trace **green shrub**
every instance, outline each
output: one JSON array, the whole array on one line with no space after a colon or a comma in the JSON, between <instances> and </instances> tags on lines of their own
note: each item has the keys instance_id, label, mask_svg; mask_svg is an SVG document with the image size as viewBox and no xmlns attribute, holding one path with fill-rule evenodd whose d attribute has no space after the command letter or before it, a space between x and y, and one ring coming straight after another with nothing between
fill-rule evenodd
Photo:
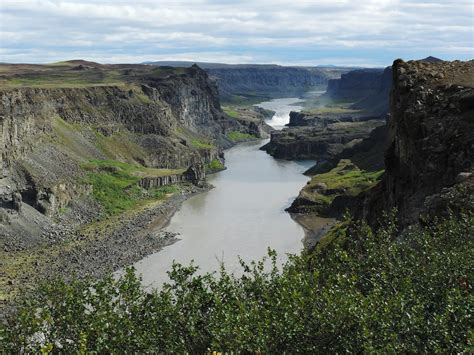
<instances>
[{"instance_id":1,"label":"green shrub","mask_svg":"<svg viewBox=\"0 0 474 355\"><path fill-rule=\"evenodd\" d=\"M269 250L269 259L248 264L241 262L243 275L239 277L229 274L223 266L218 274L197 275L197 267L174 265L169 274L172 281L159 291L145 292L132 268L117 280L111 276L99 281L52 282L44 285L34 294L22 302L2 330L1 353L36 352L47 349L57 352L138 353L203 353L207 351L266 353L467 353L472 340L474 224L473 215L461 215L442 221L436 221L427 227L408 230L400 240L393 218L387 218L384 226L375 232L365 224L348 220L332 234L331 241L314 252L291 257L281 269L277 267L276 254Z\"/></svg>"}]
</instances>

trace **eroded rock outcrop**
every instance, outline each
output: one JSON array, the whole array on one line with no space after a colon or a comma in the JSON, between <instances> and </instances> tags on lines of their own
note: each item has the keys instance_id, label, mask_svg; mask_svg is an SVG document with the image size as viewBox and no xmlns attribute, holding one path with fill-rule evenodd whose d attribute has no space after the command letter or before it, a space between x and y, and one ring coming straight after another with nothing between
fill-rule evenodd
<instances>
[{"instance_id":1,"label":"eroded rock outcrop","mask_svg":"<svg viewBox=\"0 0 474 355\"><path fill-rule=\"evenodd\" d=\"M384 121L379 119L373 119L358 121L340 119L332 117L312 117L306 121L313 121L303 126L293 126L272 133L270 142L261 148L276 158L283 159L314 159L318 161L329 160L341 152L369 136L371 131L375 128L384 124Z\"/></svg>"},{"instance_id":2,"label":"eroded rock outcrop","mask_svg":"<svg viewBox=\"0 0 474 355\"><path fill-rule=\"evenodd\" d=\"M416 223L420 215L426 212L433 211L434 201L442 202L442 195L455 195L458 189L464 190L464 194L472 205L472 182L474 138L473 134L474 128L474 61L463 62L459 61L447 62L405 61L397 60L393 66L393 89L391 95L391 114L388 125L389 130L385 156L385 166L386 172L382 181L367 196L360 215L374 221L380 210L385 209L398 208L398 216L402 225ZM437 207L438 214L447 212L447 206L440 203ZM469 203L465 202L463 207L469 207Z\"/></svg>"}]
</instances>

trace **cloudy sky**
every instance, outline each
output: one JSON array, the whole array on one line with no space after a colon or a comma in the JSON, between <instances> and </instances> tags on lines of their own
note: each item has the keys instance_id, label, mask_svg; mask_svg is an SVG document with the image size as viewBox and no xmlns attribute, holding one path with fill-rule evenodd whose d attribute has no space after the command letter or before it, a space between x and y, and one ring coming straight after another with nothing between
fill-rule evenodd
<instances>
[{"instance_id":1,"label":"cloudy sky","mask_svg":"<svg viewBox=\"0 0 474 355\"><path fill-rule=\"evenodd\" d=\"M0 0L0 62L33 62L40 63L79 58L106 63L137 62L152 60L180 60L234 63L269 63L299 65L333 64L337 65L380 66L390 65L394 58L417 59L431 55L447 59L474 59L474 2L470 0L283 0L136 0L132 1L112 0Z\"/></svg>"}]
</instances>

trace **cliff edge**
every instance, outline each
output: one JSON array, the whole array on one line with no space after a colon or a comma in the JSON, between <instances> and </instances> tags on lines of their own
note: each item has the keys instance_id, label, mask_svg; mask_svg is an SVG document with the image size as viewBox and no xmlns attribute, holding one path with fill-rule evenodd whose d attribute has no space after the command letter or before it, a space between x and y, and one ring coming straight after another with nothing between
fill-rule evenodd
<instances>
[{"instance_id":1,"label":"cliff edge","mask_svg":"<svg viewBox=\"0 0 474 355\"><path fill-rule=\"evenodd\" d=\"M472 207L474 133L474 61L433 62L396 60L393 65L393 87L391 93L391 114L388 124L388 141L385 153L385 174L379 186L380 191L378 197L385 209L398 208L399 218L403 225L416 222L421 212L446 212L447 206L440 204L443 194L457 190L463 186L470 191L466 195ZM369 218L374 214L373 210L365 212Z\"/></svg>"}]
</instances>

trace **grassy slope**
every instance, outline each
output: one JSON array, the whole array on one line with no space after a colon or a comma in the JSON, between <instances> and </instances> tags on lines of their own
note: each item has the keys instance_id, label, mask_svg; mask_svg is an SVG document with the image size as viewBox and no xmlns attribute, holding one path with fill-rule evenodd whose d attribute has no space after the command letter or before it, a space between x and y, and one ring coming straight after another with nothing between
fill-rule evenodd
<instances>
[{"instance_id":1,"label":"grassy slope","mask_svg":"<svg viewBox=\"0 0 474 355\"><path fill-rule=\"evenodd\" d=\"M328 210L331 204L337 196L356 196L374 185L383 174L383 170L369 172L360 169L349 160L343 160L340 161L336 167L329 172L313 176L310 182L304 187L299 196L314 203L314 206L310 206L315 212L324 213Z\"/></svg>"},{"instance_id":2,"label":"grassy slope","mask_svg":"<svg viewBox=\"0 0 474 355\"><path fill-rule=\"evenodd\" d=\"M157 177L184 173L183 169L155 169L116 161L104 160L93 160L83 165L83 168L89 172L85 182L93 186L93 195L98 202L104 207L106 213L111 215L123 212L134 207L145 200L156 198L157 196L162 197L158 190L145 191L137 185L141 178L146 177Z\"/></svg>"}]
</instances>

